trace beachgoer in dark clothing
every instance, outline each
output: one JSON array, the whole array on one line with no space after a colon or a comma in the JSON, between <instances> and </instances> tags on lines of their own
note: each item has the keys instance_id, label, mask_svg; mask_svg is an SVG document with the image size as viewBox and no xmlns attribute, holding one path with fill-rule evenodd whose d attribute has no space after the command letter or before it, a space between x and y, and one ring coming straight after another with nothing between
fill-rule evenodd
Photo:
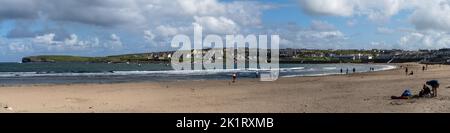
<instances>
[{"instance_id":1,"label":"beachgoer in dark clothing","mask_svg":"<svg viewBox=\"0 0 450 133\"><path fill-rule=\"evenodd\" d=\"M356 69L354 67L352 71L353 71L354 74L356 71Z\"/></svg>"},{"instance_id":2,"label":"beachgoer in dark clothing","mask_svg":"<svg viewBox=\"0 0 450 133\"><path fill-rule=\"evenodd\" d=\"M235 83L237 78L237 74L235 73L233 73L232 76L232 83Z\"/></svg>"},{"instance_id":3,"label":"beachgoer in dark clothing","mask_svg":"<svg viewBox=\"0 0 450 133\"><path fill-rule=\"evenodd\" d=\"M408 75L408 69L409 68L405 67L405 74Z\"/></svg>"},{"instance_id":4,"label":"beachgoer in dark clothing","mask_svg":"<svg viewBox=\"0 0 450 133\"><path fill-rule=\"evenodd\" d=\"M437 90L439 87L440 86L438 81L436 80L429 80L431 81L427 81L426 84L430 86L431 86L432 90L432 95L433 97L437 97Z\"/></svg>"},{"instance_id":5,"label":"beachgoer in dark clothing","mask_svg":"<svg viewBox=\"0 0 450 133\"><path fill-rule=\"evenodd\" d=\"M349 72L348 67L346 70L346 74L350 73Z\"/></svg>"},{"instance_id":6,"label":"beachgoer in dark clothing","mask_svg":"<svg viewBox=\"0 0 450 133\"><path fill-rule=\"evenodd\" d=\"M343 73L343 69L341 67L340 72L341 73Z\"/></svg>"},{"instance_id":7,"label":"beachgoer in dark clothing","mask_svg":"<svg viewBox=\"0 0 450 133\"><path fill-rule=\"evenodd\" d=\"M423 85L423 87L421 91L419 93L419 97L424 97L431 96L431 90L427 85Z\"/></svg>"},{"instance_id":8,"label":"beachgoer in dark clothing","mask_svg":"<svg viewBox=\"0 0 450 133\"><path fill-rule=\"evenodd\" d=\"M424 67L423 65L422 70L425 71L425 66Z\"/></svg>"}]
</instances>

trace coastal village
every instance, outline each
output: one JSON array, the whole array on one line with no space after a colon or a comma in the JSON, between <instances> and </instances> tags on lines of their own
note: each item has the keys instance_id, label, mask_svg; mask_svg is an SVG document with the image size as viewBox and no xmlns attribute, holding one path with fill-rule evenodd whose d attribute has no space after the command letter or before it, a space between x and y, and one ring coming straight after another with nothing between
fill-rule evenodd
<instances>
[{"instance_id":1,"label":"coastal village","mask_svg":"<svg viewBox=\"0 0 450 133\"><path fill-rule=\"evenodd\" d=\"M313 49L300 49L286 48L286 49L279 49L280 63L392 63L415 62L419 62L425 64L450 64L450 48L446 48L435 50L420 50L412 51L396 49L388 50L381 49L361 50L355 49L339 50L327 49L329 50ZM166 51L164 52L154 52L134 54L117 55L102 57L82 57L76 56L54 55L32 56L23 58L22 63L33 62L82 62L105 63L164 63L169 62L172 56L175 51ZM205 55L210 49L206 49L202 50L193 50L191 51L195 58L201 58L201 55ZM245 57L248 53L249 49L245 49L245 54L241 54L236 58L243 59L256 58L254 57Z\"/></svg>"}]
</instances>

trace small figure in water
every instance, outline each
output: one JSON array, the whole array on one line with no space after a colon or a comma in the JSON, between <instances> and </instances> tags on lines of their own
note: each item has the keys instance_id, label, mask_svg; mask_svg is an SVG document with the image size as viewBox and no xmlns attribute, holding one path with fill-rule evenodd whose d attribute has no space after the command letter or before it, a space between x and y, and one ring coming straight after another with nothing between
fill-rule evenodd
<instances>
[{"instance_id":1,"label":"small figure in water","mask_svg":"<svg viewBox=\"0 0 450 133\"><path fill-rule=\"evenodd\" d=\"M349 71L347 67L346 72L346 74L349 74Z\"/></svg>"},{"instance_id":2,"label":"small figure in water","mask_svg":"<svg viewBox=\"0 0 450 133\"><path fill-rule=\"evenodd\" d=\"M354 67L352 71L353 71L354 74L356 71L356 69Z\"/></svg>"},{"instance_id":3,"label":"small figure in water","mask_svg":"<svg viewBox=\"0 0 450 133\"><path fill-rule=\"evenodd\" d=\"M343 73L343 69L341 67L340 72L341 73Z\"/></svg>"}]
</instances>

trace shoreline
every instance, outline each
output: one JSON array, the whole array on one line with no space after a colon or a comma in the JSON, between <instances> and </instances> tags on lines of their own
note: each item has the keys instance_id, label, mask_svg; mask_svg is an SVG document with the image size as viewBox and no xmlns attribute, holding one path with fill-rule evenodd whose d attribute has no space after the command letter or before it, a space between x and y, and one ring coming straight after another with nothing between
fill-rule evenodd
<instances>
[{"instance_id":1,"label":"shoreline","mask_svg":"<svg viewBox=\"0 0 450 133\"><path fill-rule=\"evenodd\" d=\"M229 79L224 78L226 79L188 79L166 80L147 80L141 79L143 80L127 81L116 81L104 82L100 81L94 82L81 82L69 83L71 82L65 83L64 82L58 83L24 83L22 84L18 83L14 83L0 84L0 87L4 87L25 86L37 86L66 85L70 85L74 84L75 85L80 84L78 85L87 84L112 84L133 83L149 83L168 82L199 81L208 81L212 80L221 81L228 81ZM282 78L309 77L317 77L328 76L343 75L347 75L359 73L371 73L375 72L386 71L394 69L398 69L400 65L396 63L389 64L387 63L369 63L371 64L365 63L337 63L340 64L345 64L366 65L382 65L385 67L383 68L378 70L370 71L354 72L356 73L351 72L348 74L335 72L335 73L310 74L292 75L280 76L279 79ZM239 80L251 80L258 79L260 78L247 77L243 77ZM57 77L78 77L76 76L54 76ZM3 72L6 73L15 73L13 72ZM133 74L131 74L127 76L133 76ZM136 75L140 76L140 73ZM129 71L132 72L137 72L135 71ZM124 76L122 75L116 75L119 76ZM38 77L43 77L41 76L35 76ZM104 74L102 73L97 73L100 74ZM334 64L336 63L332 63L330 64ZM89 74L91 73L87 73L85 74Z\"/></svg>"}]
</instances>

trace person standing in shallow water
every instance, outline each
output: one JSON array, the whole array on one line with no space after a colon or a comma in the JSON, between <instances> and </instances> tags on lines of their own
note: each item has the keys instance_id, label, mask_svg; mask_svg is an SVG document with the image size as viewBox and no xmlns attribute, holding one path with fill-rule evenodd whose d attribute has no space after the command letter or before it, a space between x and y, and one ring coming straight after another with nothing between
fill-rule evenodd
<instances>
[{"instance_id":1,"label":"person standing in shallow water","mask_svg":"<svg viewBox=\"0 0 450 133\"><path fill-rule=\"evenodd\" d=\"M346 72L346 74L349 74L349 71L347 67Z\"/></svg>"},{"instance_id":2,"label":"person standing in shallow water","mask_svg":"<svg viewBox=\"0 0 450 133\"><path fill-rule=\"evenodd\" d=\"M352 71L353 71L354 74L356 71L356 69L354 67Z\"/></svg>"},{"instance_id":3,"label":"person standing in shallow water","mask_svg":"<svg viewBox=\"0 0 450 133\"><path fill-rule=\"evenodd\" d=\"M341 73L343 73L343 69L341 67L340 72Z\"/></svg>"}]
</instances>

